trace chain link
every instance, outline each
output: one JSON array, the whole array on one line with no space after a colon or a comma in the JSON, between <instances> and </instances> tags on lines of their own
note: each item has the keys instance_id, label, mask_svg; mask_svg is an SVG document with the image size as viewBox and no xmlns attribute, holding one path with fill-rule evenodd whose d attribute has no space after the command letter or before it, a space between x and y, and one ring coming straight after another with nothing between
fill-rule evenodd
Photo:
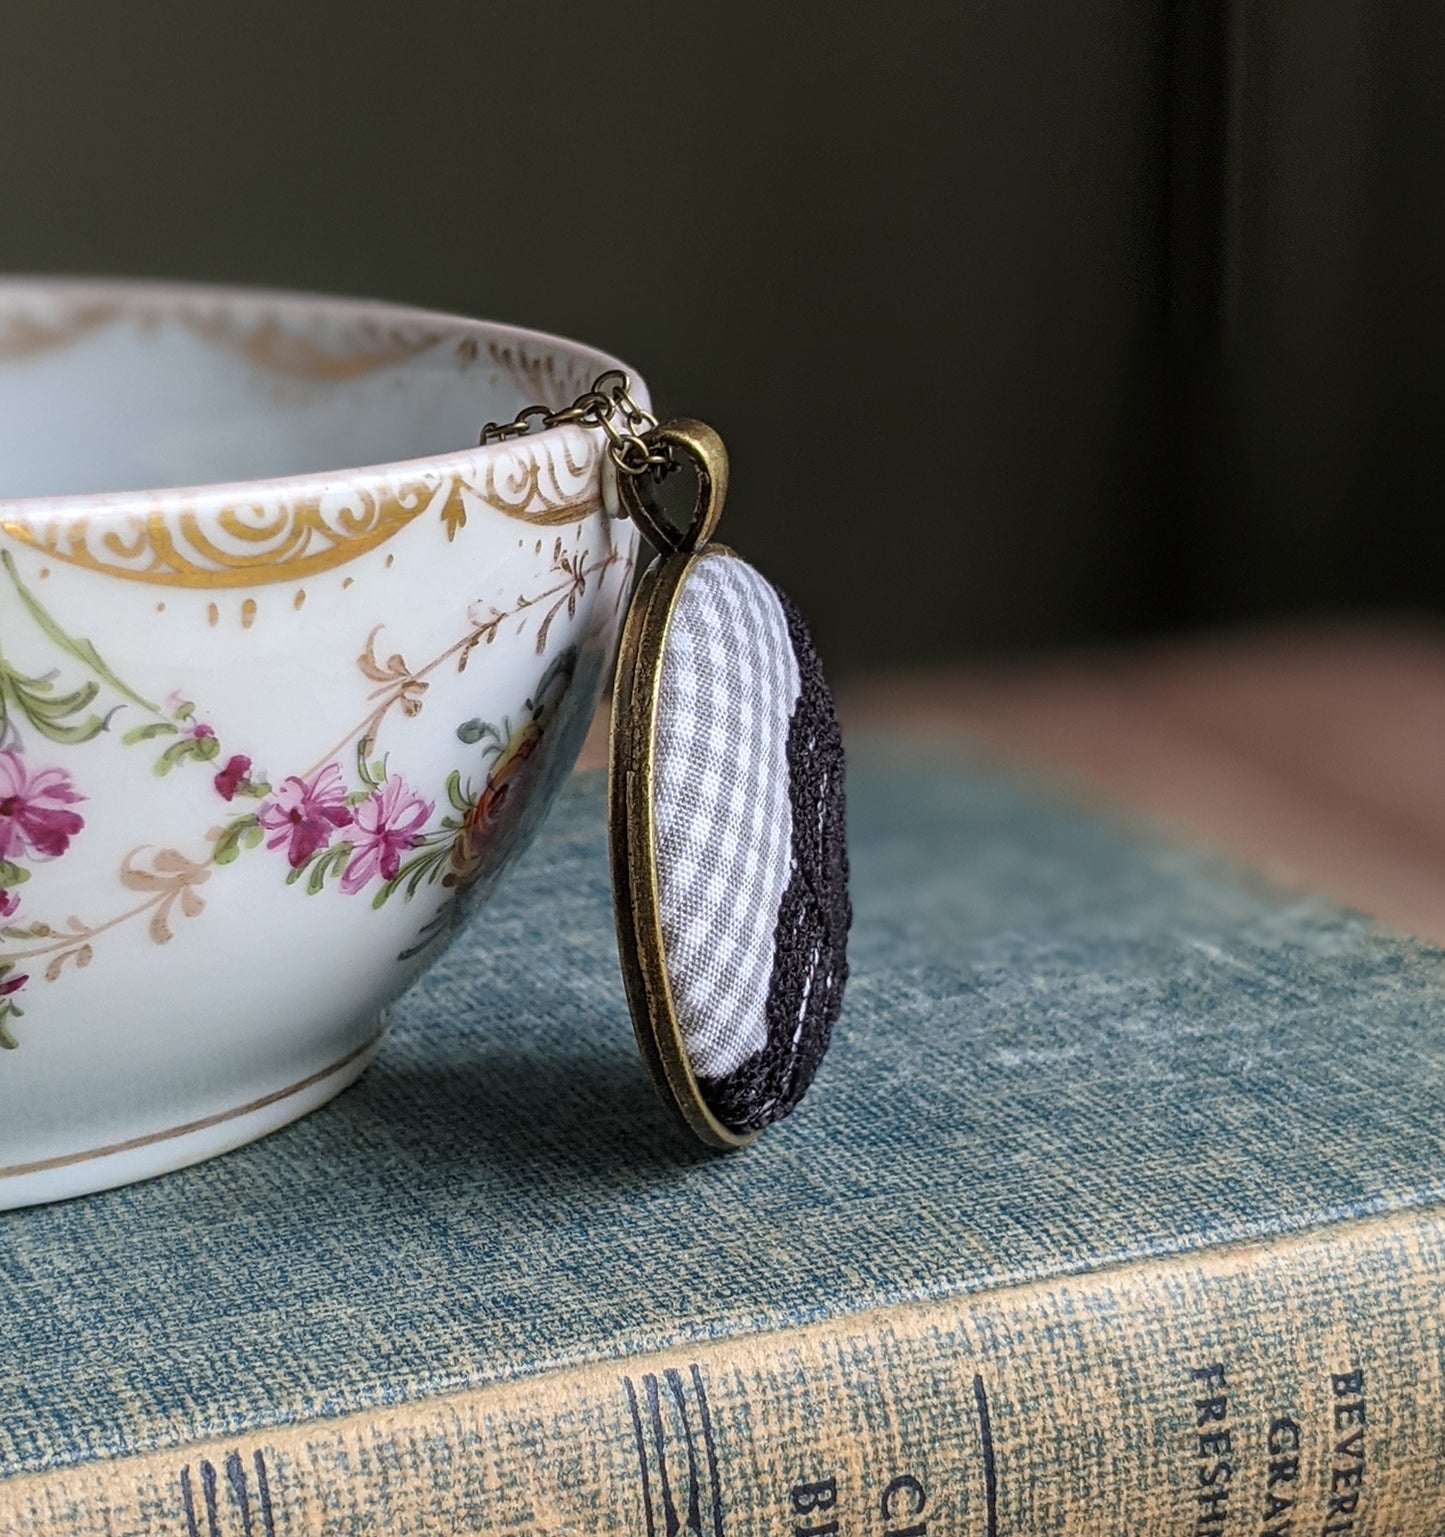
<instances>
[{"instance_id":1,"label":"chain link","mask_svg":"<svg viewBox=\"0 0 1445 1537\"><path fill-rule=\"evenodd\" d=\"M609 453L618 470L633 477L649 474L658 482L679 465L668 446L652 444L647 436L658 426L657 418L637 404L630 393L630 377L620 369L611 369L598 376L591 388L567 406L554 410L541 405L528 406L508 423L488 422L482 429L478 442L483 446L526 435L539 420L544 429L571 424L600 429L608 439Z\"/></svg>"}]
</instances>

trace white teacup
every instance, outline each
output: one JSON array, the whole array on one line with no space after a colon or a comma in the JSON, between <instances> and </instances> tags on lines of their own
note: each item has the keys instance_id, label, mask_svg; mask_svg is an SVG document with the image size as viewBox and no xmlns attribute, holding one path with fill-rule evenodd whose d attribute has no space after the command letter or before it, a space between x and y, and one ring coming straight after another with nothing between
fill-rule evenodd
<instances>
[{"instance_id":1,"label":"white teacup","mask_svg":"<svg viewBox=\"0 0 1445 1537\"><path fill-rule=\"evenodd\" d=\"M525 841L575 759L611 665L638 541L605 489L603 436L576 424L477 448L478 428L533 403L566 405L616 360L572 343L500 326L371 303L186 286L0 281L0 1051L0 1208L60 1198L157 1174L244 1143L318 1106L358 1076L376 1047L387 1005L443 942L464 895L482 895Z\"/></svg>"}]
</instances>

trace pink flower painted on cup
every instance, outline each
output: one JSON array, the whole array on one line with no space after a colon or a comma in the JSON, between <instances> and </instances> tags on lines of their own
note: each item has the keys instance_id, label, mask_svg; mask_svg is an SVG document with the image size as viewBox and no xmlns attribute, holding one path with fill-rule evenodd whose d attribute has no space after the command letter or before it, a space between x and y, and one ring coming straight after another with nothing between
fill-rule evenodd
<instances>
[{"instance_id":1,"label":"pink flower painted on cup","mask_svg":"<svg viewBox=\"0 0 1445 1537\"><path fill-rule=\"evenodd\" d=\"M30 775L20 754L10 749L0 751L0 859L11 859L30 853L45 859L64 855L72 838L85 827L81 816L69 808L85 800L64 770L50 767Z\"/></svg>"},{"instance_id":2,"label":"pink flower painted on cup","mask_svg":"<svg viewBox=\"0 0 1445 1537\"><path fill-rule=\"evenodd\" d=\"M402 855L415 845L434 808L434 803L419 796L399 777L392 776L356 809L352 836L354 851L340 879L341 890L354 895L378 874L384 880L391 880L398 874Z\"/></svg>"},{"instance_id":3,"label":"pink flower painted on cup","mask_svg":"<svg viewBox=\"0 0 1445 1537\"><path fill-rule=\"evenodd\" d=\"M326 846L337 829L352 824L352 813L346 803L347 793L339 766L333 761L305 780L292 775L285 779L258 813L259 823L271 834L266 843L268 850L287 845L287 856L292 868L299 868L315 853Z\"/></svg>"},{"instance_id":4,"label":"pink flower painted on cup","mask_svg":"<svg viewBox=\"0 0 1445 1537\"><path fill-rule=\"evenodd\" d=\"M252 766L251 758L244 755L233 755L214 777L213 782L217 791L225 801L231 802L242 785L248 780Z\"/></svg>"}]
</instances>

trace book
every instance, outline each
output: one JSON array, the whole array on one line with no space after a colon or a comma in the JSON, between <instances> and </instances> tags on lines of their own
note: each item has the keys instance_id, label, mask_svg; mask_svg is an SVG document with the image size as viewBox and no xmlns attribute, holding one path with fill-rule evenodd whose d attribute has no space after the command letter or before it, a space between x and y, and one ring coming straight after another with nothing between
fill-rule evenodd
<instances>
[{"instance_id":1,"label":"book","mask_svg":"<svg viewBox=\"0 0 1445 1537\"><path fill-rule=\"evenodd\" d=\"M1445 954L1348 912L946 758L875 745L854 749L849 798L854 887L853 976L831 1054L799 1112L740 1153L693 1150L652 1096L631 1035L611 926L601 779L578 776L532 848L444 959L403 999L376 1064L334 1103L260 1143L143 1185L0 1217L0 1533L292 1537L315 1533L633 1533L653 1537L926 1537L926 1533L1332 1537L1439 1532L1445 1501Z\"/></svg>"}]
</instances>

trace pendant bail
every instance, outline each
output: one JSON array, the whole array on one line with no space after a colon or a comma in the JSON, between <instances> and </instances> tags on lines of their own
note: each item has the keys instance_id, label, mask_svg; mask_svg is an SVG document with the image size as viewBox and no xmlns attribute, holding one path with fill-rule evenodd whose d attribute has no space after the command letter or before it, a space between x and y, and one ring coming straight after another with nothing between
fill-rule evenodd
<instances>
[{"instance_id":1,"label":"pendant bail","mask_svg":"<svg viewBox=\"0 0 1445 1537\"><path fill-rule=\"evenodd\" d=\"M650 450L660 450L676 463L680 455L694 470L696 489L692 517L685 528L678 528L649 502L643 493L643 475L620 474L618 489L622 506L656 550L663 554L694 553L709 542L720 521L728 486L728 455L721 436L709 425L695 419L681 418L666 421L648 430L643 440Z\"/></svg>"}]
</instances>

